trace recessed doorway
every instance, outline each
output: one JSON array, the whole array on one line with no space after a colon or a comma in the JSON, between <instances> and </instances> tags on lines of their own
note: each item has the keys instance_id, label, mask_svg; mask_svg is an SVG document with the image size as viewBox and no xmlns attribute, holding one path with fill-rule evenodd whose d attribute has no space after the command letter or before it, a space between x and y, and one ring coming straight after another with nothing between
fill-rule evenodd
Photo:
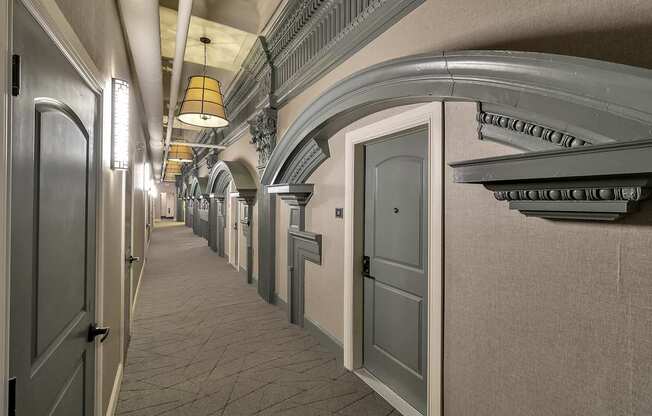
<instances>
[{"instance_id":1,"label":"recessed doorway","mask_svg":"<svg viewBox=\"0 0 652 416\"><path fill-rule=\"evenodd\" d=\"M439 415L441 410L442 270L443 141L442 103L434 102L346 133L346 159L345 212L351 213L345 220L344 364L405 415Z\"/></svg>"}]
</instances>

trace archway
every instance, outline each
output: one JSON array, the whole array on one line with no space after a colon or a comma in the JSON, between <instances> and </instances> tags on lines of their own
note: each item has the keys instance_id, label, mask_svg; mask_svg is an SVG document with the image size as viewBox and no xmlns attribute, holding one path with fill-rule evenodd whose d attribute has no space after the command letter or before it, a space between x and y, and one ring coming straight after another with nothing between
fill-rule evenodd
<instances>
[{"instance_id":1,"label":"archway","mask_svg":"<svg viewBox=\"0 0 652 416\"><path fill-rule=\"evenodd\" d=\"M241 223L246 240L247 251L246 256L247 282L251 283L253 278L252 221L251 211L256 198L257 188L254 180L244 164L236 161L218 161L209 174L207 188L210 195L210 202L208 231L209 246L223 258L225 254L225 232L226 222L225 213L229 186L232 182L235 193L234 197L246 205L249 214Z\"/></svg>"},{"instance_id":2,"label":"archway","mask_svg":"<svg viewBox=\"0 0 652 416\"><path fill-rule=\"evenodd\" d=\"M537 180L543 185L550 180L588 179L600 176L640 175L650 170L644 160L652 151L651 144L635 142L649 137L652 130L652 113L648 100L652 93L652 70L587 59L548 54L504 51L465 51L405 57L379 64L354 74L333 86L309 105L295 120L275 149L261 178L262 190L258 203L259 217L259 295L271 303L275 292L275 196L268 187L279 184L302 185L321 163L329 157L328 141L337 131L361 118L384 109L402 105L434 101L459 100L478 102L479 138L493 140L527 151L524 155L515 155L485 164L456 164L456 180L484 184L495 189L496 197L511 201L525 195L521 189L496 188L493 182ZM610 194L637 201L647 194L637 185L623 182ZM609 219L624 213L604 214L589 192L583 192L587 205L581 214ZM540 204L528 214L534 215L563 216L561 204L550 204L543 215ZM492 169L506 165L499 177ZM614 164L614 157L623 158L627 163ZM635 166L630 162L633 155L639 155ZM629 204L621 208L625 212L636 205ZM622 189L634 189L623 196ZM599 158L601 163L594 163L593 158ZM592 189L600 186L592 182Z\"/></svg>"},{"instance_id":3,"label":"archway","mask_svg":"<svg viewBox=\"0 0 652 416\"><path fill-rule=\"evenodd\" d=\"M190 215L189 225L192 229L194 234L200 236L204 236L208 226L207 222L208 220L207 215L200 215L200 211L207 211L208 208L203 201L207 198L205 190L207 181L207 177L193 177L190 184L189 189L188 212ZM205 217L203 222L201 217Z\"/></svg>"},{"instance_id":4,"label":"archway","mask_svg":"<svg viewBox=\"0 0 652 416\"><path fill-rule=\"evenodd\" d=\"M652 96L652 71L592 60L536 53L483 51L472 51L406 57L380 64L358 72L329 88L300 114L287 131L272 155L261 180L262 188L259 200L259 294L270 303L275 296L275 197L276 193L300 206L298 218L302 218L304 207L314 190L304 182L329 156L328 140L336 133L353 122L381 110L402 105L435 101L469 101L478 103L476 122L479 127L479 139L495 141L525 151L520 154L452 163L455 182L482 184L492 192L499 201L508 201L508 207L529 215L550 218L593 220L614 220L636 210L638 202L650 196L652 114L648 97ZM361 331L352 325L344 330L345 364L349 368L355 367L355 350L350 348ZM354 315L356 307L351 297L345 295L344 315ZM310 238L314 246L320 243L319 235L302 230L301 236ZM344 270L361 269L362 265L345 263ZM351 283L345 277L345 287ZM296 256L288 252L288 259Z\"/></svg>"}]
</instances>

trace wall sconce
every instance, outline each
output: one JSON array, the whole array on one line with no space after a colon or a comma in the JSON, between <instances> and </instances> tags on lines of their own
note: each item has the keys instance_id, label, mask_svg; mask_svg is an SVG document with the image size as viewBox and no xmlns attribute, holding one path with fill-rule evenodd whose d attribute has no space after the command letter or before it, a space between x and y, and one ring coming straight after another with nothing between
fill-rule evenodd
<instances>
[{"instance_id":1,"label":"wall sconce","mask_svg":"<svg viewBox=\"0 0 652 416\"><path fill-rule=\"evenodd\" d=\"M112 83L112 150L111 169L126 170L129 166L129 84L125 81L113 78Z\"/></svg>"}]
</instances>

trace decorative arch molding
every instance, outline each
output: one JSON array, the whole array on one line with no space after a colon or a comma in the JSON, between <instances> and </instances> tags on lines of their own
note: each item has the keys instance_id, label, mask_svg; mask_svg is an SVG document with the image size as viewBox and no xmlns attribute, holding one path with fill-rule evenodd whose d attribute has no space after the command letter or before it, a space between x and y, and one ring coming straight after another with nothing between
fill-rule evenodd
<instances>
[{"instance_id":1,"label":"decorative arch molding","mask_svg":"<svg viewBox=\"0 0 652 416\"><path fill-rule=\"evenodd\" d=\"M328 157L328 141L335 133L353 122L378 111L401 105L434 101L465 100L478 102L479 138L498 141L526 152L498 158L452 164L457 182L481 183L495 191L497 199L510 201L510 207L531 215L552 218L583 219L615 219L635 209L638 201L650 193L637 188L647 188L652 166L639 156L635 167L627 160L625 148L645 149L647 161L652 154L652 123L652 106L648 103L652 93L652 70L581 58L539 53L501 51L463 51L404 57L379 64L356 73L334 85L307 107L289 128L273 153L261 178L263 189L258 206L261 223L259 231L259 294L269 302L273 301L275 276L275 196L266 190L268 185L304 183L313 171ZM637 187L636 200L615 200L586 197L573 204L567 199L552 199L557 195L581 195L573 189L584 189L583 195L624 195L617 192L599 192L609 189ZM603 184L595 178L606 176L620 179L617 183ZM609 163L597 168L593 161L596 156ZM494 186L500 182L511 182L510 190ZM525 191L542 191L547 200L527 199L543 194ZM591 183L570 183L571 178L588 179ZM637 177L636 184L623 178L626 173ZM496 168L502 172L500 176L494 175ZM526 180L529 186L519 186Z\"/></svg>"},{"instance_id":2,"label":"decorative arch molding","mask_svg":"<svg viewBox=\"0 0 652 416\"><path fill-rule=\"evenodd\" d=\"M189 187L190 191L188 196L193 199L197 199L202 196L206 194L206 186L208 179L205 177L199 177L193 176L190 183Z\"/></svg>"},{"instance_id":3,"label":"decorative arch molding","mask_svg":"<svg viewBox=\"0 0 652 416\"><path fill-rule=\"evenodd\" d=\"M314 147L314 142L323 144L335 133L360 118L390 107L414 103L455 99L476 101L491 108L491 112L559 130L574 136L590 138L595 144L599 144L648 138L652 135L652 108L649 104L649 98L652 94L652 70L587 59L540 53L489 51L466 51L429 55L410 56L382 63L356 73L338 83L310 104L289 128L275 150L261 179L263 185L279 183L311 158L292 158L306 147Z\"/></svg>"},{"instance_id":4,"label":"decorative arch molding","mask_svg":"<svg viewBox=\"0 0 652 416\"><path fill-rule=\"evenodd\" d=\"M237 192L248 193L252 192L255 194L257 191L256 183L246 166L242 163L237 161L230 161L220 160L214 165L209 174L208 179L208 193L220 196L224 196L229 183L232 179Z\"/></svg>"},{"instance_id":5,"label":"decorative arch molding","mask_svg":"<svg viewBox=\"0 0 652 416\"><path fill-rule=\"evenodd\" d=\"M211 170L208 177L207 188L210 198L208 229L208 239L210 248L224 258L225 253L224 240L226 224L226 212L225 212L227 192L231 182L237 194L237 199L245 203L250 213L253 208L258 190L255 181L247 168L243 163L236 161L227 161L221 160L216 163ZM251 214L249 215L246 222L242 224L246 239L247 253L246 265L247 269L247 282L251 283L253 279L253 259Z\"/></svg>"}]
</instances>

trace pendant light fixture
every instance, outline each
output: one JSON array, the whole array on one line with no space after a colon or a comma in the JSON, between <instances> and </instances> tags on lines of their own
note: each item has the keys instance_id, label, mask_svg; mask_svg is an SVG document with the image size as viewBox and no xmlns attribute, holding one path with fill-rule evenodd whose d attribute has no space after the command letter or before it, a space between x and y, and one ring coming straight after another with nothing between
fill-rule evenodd
<instances>
[{"instance_id":1,"label":"pendant light fixture","mask_svg":"<svg viewBox=\"0 0 652 416\"><path fill-rule=\"evenodd\" d=\"M222 94L220 87L220 82L213 78L206 76L207 60L207 45L211 42L209 38L201 36L200 41L204 47L204 60L203 75L190 76L182 103L179 111L178 118L181 122L192 125L205 128L217 128L227 126L229 123L226 117Z\"/></svg>"}]
</instances>

